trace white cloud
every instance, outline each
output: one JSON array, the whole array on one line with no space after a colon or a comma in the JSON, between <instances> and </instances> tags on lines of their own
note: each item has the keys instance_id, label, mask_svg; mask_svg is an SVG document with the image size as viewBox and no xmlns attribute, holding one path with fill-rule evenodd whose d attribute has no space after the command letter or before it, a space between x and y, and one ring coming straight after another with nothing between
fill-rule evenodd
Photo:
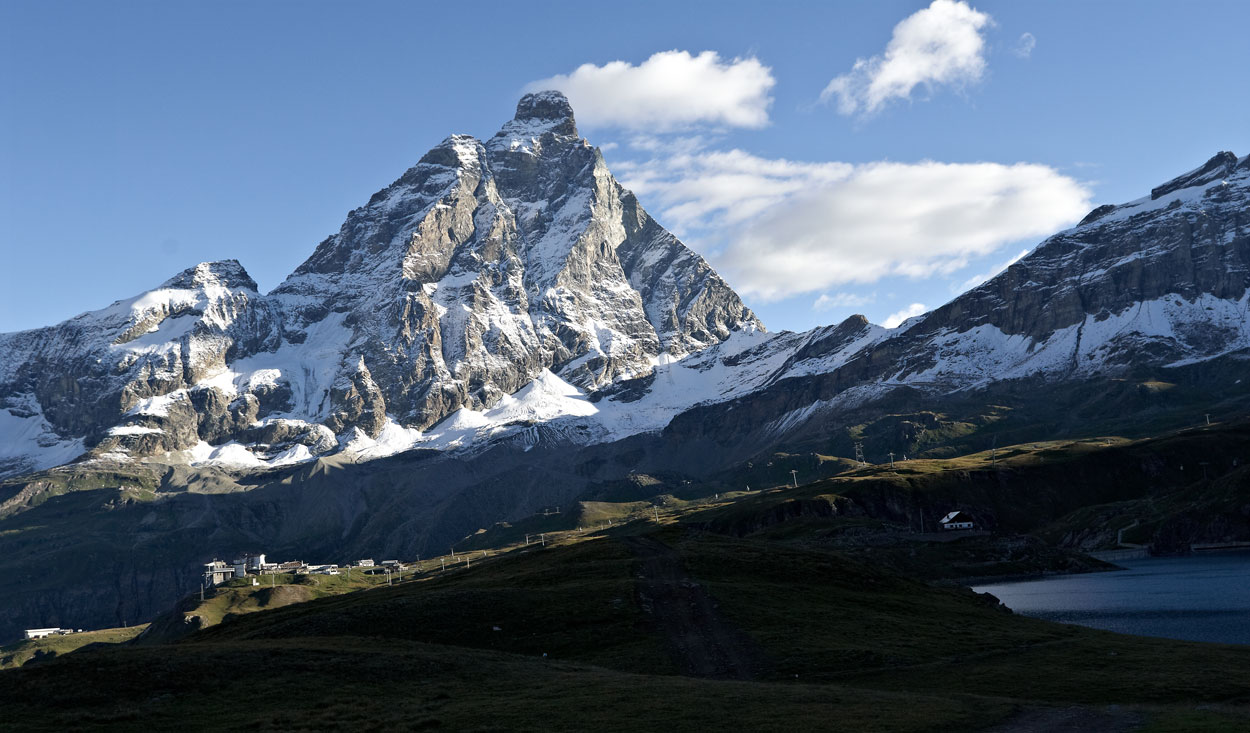
<instances>
[{"instance_id":1,"label":"white cloud","mask_svg":"<svg viewBox=\"0 0 1250 733\"><path fill-rule=\"evenodd\" d=\"M953 0L934 0L930 6L915 13L898 23L883 55L857 60L851 71L834 78L821 93L821 100L827 101L836 96L840 114L874 113L892 99L908 99L916 86L963 85L980 81L987 64L983 55L985 44L981 31L993 22L988 14L977 11L964 2Z\"/></svg>"},{"instance_id":2,"label":"white cloud","mask_svg":"<svg viewBox=\"0 0 1250 733\"><path fill-rule=\"evenodd\" d=\"M991 279L1004 271L1013 264L1021 259L1029 253L1030 249L1024 249L1008 260L999 264L987 272L977 274L970 277L962 283L952 288L954 292L961 293L971 289Z\"/></svg>"},{"instance_id":3,"label":"white cloud","mask_svg":"<svg viewBox=\"0 0 1250 733\"><path fill-rule=\"evenodd\" d=\"M769 123L770 91L776 82L770 69L754 57L724 60L714 51L705 51L695 56L685 51L674 50L657 53L637 66L624 61L613 61L601 66L586 63L571 72L533 82L526 87L527 91L556 89L566 93L580 123L586 126L615 126L631 128L674 129L701 123L734 127L761 128Z\"/></svg>"},{"instance_id":4,"label":"white cloud","mask_svg":"<svg viewBox=\"0 0 1250 733\"><path fill-rule=\"evenodd\" d=\"M702 241L719 243L701 250L740 293L766 302L852 283L872 283L892 274L917 278L955 272L975 257L991 254L1006 243L1049 234L1078 220L1091 208L1091 192L1080 183L1045 165L982 163L958 164L925 161L917 163L876 162L856 166L840 162L808 162L763 158L738 150L689 152L615 165L624 185L636 192L661 223L685 237L696 232Z\"/></svg>"},{"instance_id":5,"label":"white cloud","mask_svg":"<svg viewBox=\"0 0 1250 733\"><path fill-rule=\"evenodd\" d=\"M888 316L882 324L886 328L895 328L909 318L925 313L927 309L925 305L921 303L912 303L907 307Z\"/></svg>"},{"instance_id":6,"label":"white cloud","mask_svg":"<svg viewBox=\"0 0 1250 733\"><path fill-rule=\"evenodd\" d=\"M824 311L840 307L858 307L869 304L875 300L874 296L840 292L831 296L827 294L822 294L812 303L812 309L818 311Z\"/></svg>"},{"instance_id":7,"label":"white cloud","mask_svg":"<svg viewBox=\"0 0 1250 733\"><path fill-rule=\"evenodd\" d=\"M1030 32L1026 32L1021 35L1012 51L1017 56L1025 59L1029 58L1036 45L1036 38Z\"/></svg>"},{"instance_id":8,"label":"white cloud","mask_svg":"<svg viewBox=\"0 0 1250 733\"><path fill-rule=\"evenodd\" d=\"M716 263L739 292L768 301L848 283L871 283L891 274L918 278L953 272L966 265L969 258L990 254L1008 242L1049 234L1079 219L1090 207L1090 192L1079 183L1044 165L982 163L956 164L925 161L913 164L881 162L857 166L841 180L813 189L803 189L740 228Z\"/></svg>"},{"instance_id":9,"label":"white cloud","mask_svg":"<svg viewBox=\"0 0 1250 733\"><path fill-rule=\"evenodd\" d=\"M813 188L827 186L845 178L853 171L853 165L837 162L815 163L763 158L735 149L727 151L707 151L688 147L677 150L659 149L666 155L641 162L624 162L614 166L624 185L650 202L659 202L663 224L679 233L714 224L721 226L740 224Z\"/></svg>"}]
</instances>

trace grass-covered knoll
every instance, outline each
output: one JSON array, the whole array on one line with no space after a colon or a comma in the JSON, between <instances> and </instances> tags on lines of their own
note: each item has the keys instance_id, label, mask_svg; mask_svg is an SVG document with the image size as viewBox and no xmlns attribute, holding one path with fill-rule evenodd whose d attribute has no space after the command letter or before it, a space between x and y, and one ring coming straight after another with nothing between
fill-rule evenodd
<instances>
[{"instance_id":1,"label":"grass-covered knoll","mask_svg":"<svg viewBox=\"0 0 1250 733\"><path fill-rule=\"evenodd\" d=\"M23 640L0 648L0 669L7 669L19 667L33 660L44 660L70 653L91 644L119 644L127 642L136 637L147 628L147 624L137 626L107 629L62 635L55 635L38 639Z\"/></svg>"},{"instance_id":2,"label":"grass-covered knoll","mask_svg":"<svg viewBox=\"0 0 1250 733\"><path fill-rule=\"evenodd\" d=\"M205 589L203 595L193 594L181 600L173 609L154 620L138 642L146 644L168 642L216 625L228 619L261 611L268 611L325 597L341 595L388 585L388 577L383 574L368 574L365 568L354 568L349 571L345 569L338 575L308 574L273 574L232 579L218 586ZM390 582L409 581L418 574L411 570L391 575Z\"/></svg>"},{"instance_id":3,"label":"grass-covered knoll","mask_svg":"<svg viewBox=\"0 0 1250 733\"><path fill-rule=\"evenodd\" d=\"M546 507L541 511L523 519L507 522L500 522L488 528L484 528L454 544L455 551L473 551L538 544L545 539L541 535L598 529L646 516L654 504L650 501L579 501L570 505Z\"/></svg>"},{"instance_id":4,"label":"grass-covered knoll","mask_svg":"<svg viewBox=\"0 0 1250 733\"><path fill-rule=\"evenodd\" d=\"M571 659L640 672L672 672L659 642L638 627L643 620L634 595L633 557L621 543L600 538L558 546L536 547L486 561L415 582L355 594L321 599L267 613L238 617L191 638L189 642L316 636L373 636L496 650L561 659Z\"/></svg>"}]
</instances>

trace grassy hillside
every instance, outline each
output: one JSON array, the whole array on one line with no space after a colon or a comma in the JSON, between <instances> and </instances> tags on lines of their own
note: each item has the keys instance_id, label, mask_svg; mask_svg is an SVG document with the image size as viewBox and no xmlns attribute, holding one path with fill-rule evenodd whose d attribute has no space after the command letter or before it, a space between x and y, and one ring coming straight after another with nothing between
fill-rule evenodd
<instances>
[{"instance_id":1,"label":"grassy hillside","mask_svg":"<svg viewBox=\"0 0 1250 733\"><path fill-rule=\"evenodd\" d=\"M1209 498L1207 506L1232 507L1243 493L1242 469L1211 470L1206 481L1189 482L1180 462L1201 446L1207 455L1231 456L1244 444L1245 428L1215 428L1144 441L1109 439L1029 444L955 458L932 458L850 470L797 488L677 495L668 481L639 479L614 502L602 495L519 521L494 525L456 544L456 556L425 558L415 572L388 586L380 575L278 577L267 587L236 581L159 619L139 646L94 647L0 674L0 705L16 731L82 727L127 730L137 725L199 729L647 730L977 730L1240 731L1250 727L1250 648L1132 637L1020 617L947 578L1104 569L1097 562L1022 534L921 535L919 521L958 507L1001 529L1055 528L1104 497L1116 500L1101 512ZM236 690L246 690L247 705L221 704Z\"/></svg>"},{"instance_id":2,"label":"grassy hillside","mask_svg":"<svg viewBox=\"0 0 1250 733\"><path fill-rule=\"evenodd\" d=\"M263 729L391 727L458 730L696 729L744 724L755 730L969 730L1062 714L1121 728L1241 730L1250 720L1250 649L1130 637L1017 617L987 597L963 588L933 586L830 550L763 538L739 538L699 529L699 514L673 510L659 524L640 519L608 530L558 535L547 547L520 547L444 573L432 573L407 582L247 613L223 612L221 622L174 643L105 651L94 649L0 675L0 704L32 731L70 725L125 729L139 723L207 729L253 726ZM213 608L245 610L262 599L226 592ZM211 691L249 690L249 704L223 707ZM56 688L65 691L50 709L38 693ZM698 511L726 511L732 502Z\"/></svg>"},{"instance_id":3,"label":"grassy hillside","mask_svg":"<svg viewBox=\"0 0 1250 733\"><path fill-rule=\"evenodd\" d=\"M941 515L956 509L970 513L981 527L1002 532L1031 532L1046 529L1048 538L1064 540L1063 528L1047 528L1070 514L1108 503L1146 501L1171 515L1188 510L1195 518L1236 513L1247 484L1245 445L1250 444L1250 426L1243 423L1188 429L1160 437L1134 440L1112 437L1028 443L951 458L914 459L869 466L786 491L787 500L810 504L794 510L866 517L913 530L934 530ZM777 511L773 498L763 497L736 505L722 516L707 514L709 528L740 535L750 534L773 521L769 513ZM1115 532L1079 546L1091 549L1115 545ZM1225 524L1233 534L1243 528L1230 518ZM1150 540L1149 525L1136 534ZM761 509L753 515L748 511L755 503ZM1250 525L1243 530L1250 540Z\"/></svg>"},{"instance_id":4,"label":"grassy hillside","mask_svg":"<svg viewBox=\"0 0 1250 733\"><path fill-rule=\"evenodd\" d=\"M132 730L137 726L184 730L264 730L631 731L642 730L699 731L741 728L758 731L829 730L847 725L858 731L930 731L936 723L962 729L1009 715L1012 706L967 698L874 692L823 685L758 683L633 674L577 663L394 640L351 637L336 639L258 641L245 644L187 644L173 653L150 647L79 659L79 664L43 665L0 677L0 701L12 730ZM39 700L50 689L59 690L55 706Z\"/></svg>"},{"instance_id":5,"label":"grassy hillside","mask_svg":"<svg viewBox=\"0 0 1250 733\"><path fill-rule=\"evenodd\" d=\"M58 635L37 639L23 640L0 648L0 669L17 668L33 660L42 661L73 652L89 645L98 644L120 644L130 641L143 632L148 624L138 626L90 631L65 635Z\"/></svg>"},{"instance_id":6,"label":"grassy hillside","mask_svg":"<svg viewBox=\"0 0 1250 733\"><path fill-rule=\"evenodd\" d=\"M169 642L221 623L228 619L261 611L268 611L321 598L342 595L385 586L391 583L411 582L423 569L430 570L432 563L415 564L408 571L392 573L389 579L385 574L368 574L364 568L345 569L338 575L304 574L279 574L233 579L205 591L203 597L193 594L184 598L171 610L155 619L136 642L146 644Z\"/></svg>"}]
</instances>

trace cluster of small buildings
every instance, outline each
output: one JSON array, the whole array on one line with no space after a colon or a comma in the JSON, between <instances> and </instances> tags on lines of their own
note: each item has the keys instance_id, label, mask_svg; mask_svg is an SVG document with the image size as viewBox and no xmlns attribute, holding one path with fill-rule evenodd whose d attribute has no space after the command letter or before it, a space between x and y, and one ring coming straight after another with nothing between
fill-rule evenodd
<instances>
[{"instance_id":1,"label":"cluster of small buildings","mask_svg":"<svg viewBox=\"0 0 1250 733\"><path fill-rule=\"evenodd\" d=\"M291 574L304 575L308 574L337 575L348 568L330 564L312 564L296 560L287 562L268 562L265 554L248 554L229 563L216 559L204 566L204 585L218 585L232 579L253 576L279 574ZM372 559L363 559L355 562L354 567L362 568L365 574L378 574L405 570L408 568L396 560L386 560L376 565Z\"/></svg>"}]
</instances>

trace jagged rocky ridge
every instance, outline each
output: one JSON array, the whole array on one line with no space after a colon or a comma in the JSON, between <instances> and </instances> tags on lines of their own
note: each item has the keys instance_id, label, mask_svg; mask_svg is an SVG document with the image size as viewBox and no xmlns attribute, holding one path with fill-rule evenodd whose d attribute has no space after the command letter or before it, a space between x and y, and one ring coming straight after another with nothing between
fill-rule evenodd
<instances>
[{"instance_id":1,"label":"jagged rocky ridge","mask_svg":"<svg viewBox=\"0 0 1250 733\"><path fill-rule=\"evenodd\" d=\"M1001 382L1082 380L1150 366L1185 365L1250 348L1246 295L1250 277L1250 159L1225 152L1134 202L1097 208L1076 227L1051 237L1001 275L890 332L859 317L804 333L770 334L705 262L655 222L611 176L598 151L578 136L568 100L549 91L522 98L515 118L487 141L452 135L359 210L276 290L263 296L237 262L199 264L151 292L47 329L0 336L1 475L65 463L84 453L93 461L153 460L261 468L347 450L367 459L413 448L479 447L491 441L604 443L634 434L664 430L683 438L708 432L764 447L906 389L938 397Z\"/></svg>"}]
</instances>

